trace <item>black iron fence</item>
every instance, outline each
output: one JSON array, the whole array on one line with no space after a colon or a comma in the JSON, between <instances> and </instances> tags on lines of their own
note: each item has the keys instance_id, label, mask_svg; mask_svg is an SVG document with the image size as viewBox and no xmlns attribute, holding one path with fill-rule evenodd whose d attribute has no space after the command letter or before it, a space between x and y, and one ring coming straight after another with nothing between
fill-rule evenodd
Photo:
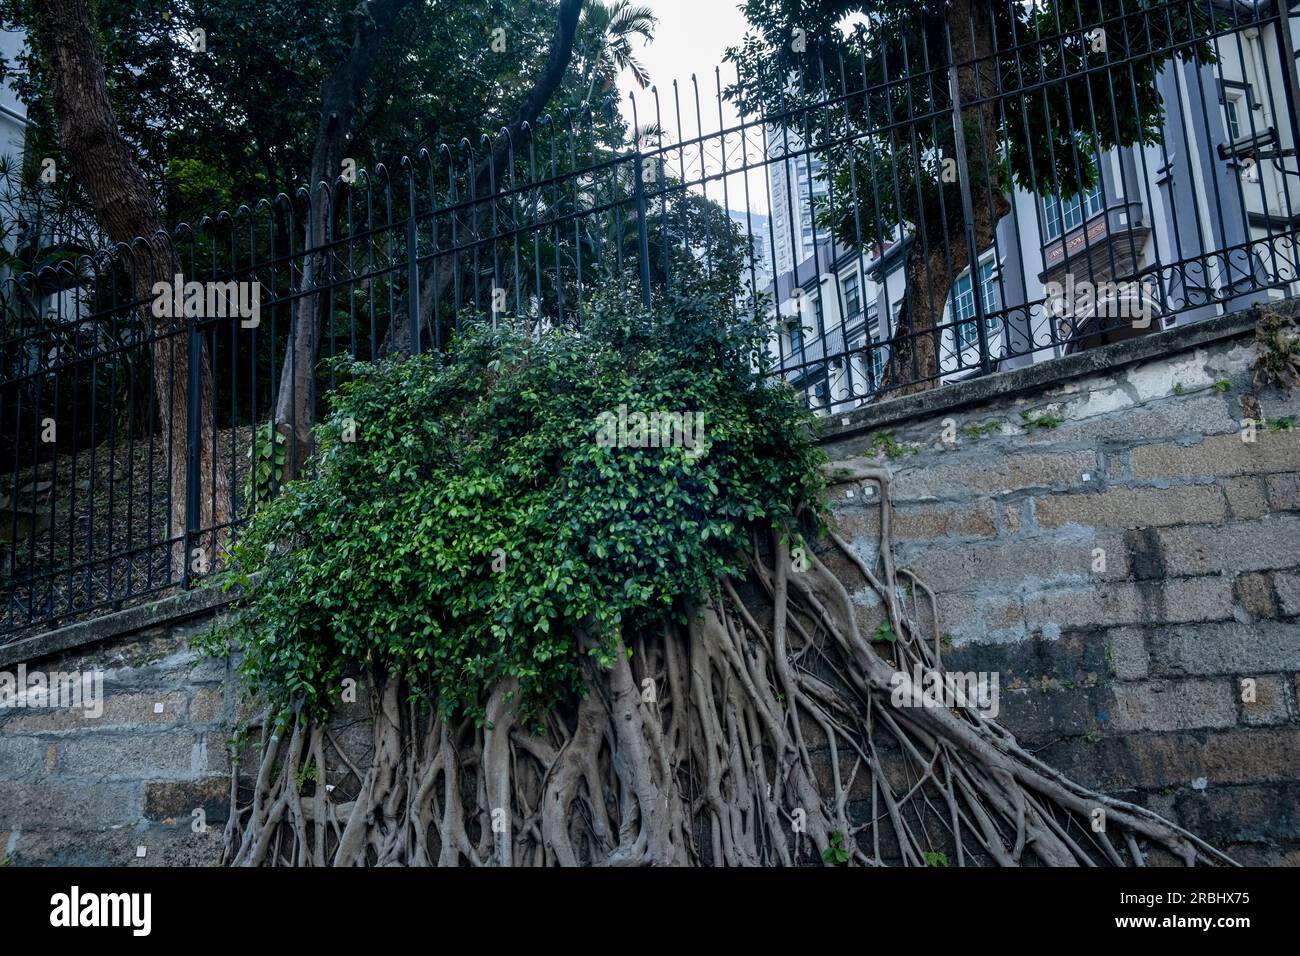
<instances>
[{"instance_id":1,"label":"black iron fence","mask_svg":"<svg viewBox=\"0 0 1300 956\"><path fill-rule=\"evenodd\" d=\"M0 635L16 634L192 582L219 567L224 546L253 507L310 454L309 423L334 381L330 356L370 358L443 348L464 321L522 320L536 333L580 323L597 289L621 282L652 307L679 283L707 284L734 310L772 317L771 374L802 392L816 412L834 415L885 396L1001 370L1294 294L1300 289L1300 176L1294 10L1283 3L1080 3L975 5L959 17L932 10L870 21L852 42L818 43L794 30L788 47L634 100L630 140L620 147L600 142L590 116L572 114L366 170L345 163L336 182L258 202L103 253L64 255L36 271L5 275L0 305Z\"/></svg>"}]
</instances>

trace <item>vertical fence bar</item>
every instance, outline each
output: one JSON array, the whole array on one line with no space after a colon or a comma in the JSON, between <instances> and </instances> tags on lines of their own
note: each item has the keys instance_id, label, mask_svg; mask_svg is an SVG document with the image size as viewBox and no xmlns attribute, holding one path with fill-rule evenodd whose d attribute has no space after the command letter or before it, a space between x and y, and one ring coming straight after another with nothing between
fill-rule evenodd
<instances>
[{"instance_id":1,"label":"vertical fence bar","mask_svg":"<svg viewBox=\"0 0 1300 956\"><path fill-rule=\"evenodd\" d=\"M187 341L186 345L187 363L186 457L186 520L183 538L183 561L182 586L188 589L192 584L192 555L199 532L201 481L200 440L201 436L200 404L201 386L201 340L196 316L186 314Z\"/></svg>"},{"instance_id":2,"label":"vertical fence bar","mask_svg":"<svg viewBox=\"0 0 1300 956\"><path fill-rule=\"evenodd\" d=\"M411 355L419 355L421 351L419 311L419 284L416 225L414 206L414 197L412 194L408 213L406 235L406 242L408 278L408 310L410 330Z\"/></svg>"},{"instance_id":3,"label":"vertical fence bar","mask_svg":"<svg viewBox=\"0 0 1300 956\"><path fill-rule=\"evenodd\" d=\"M651 307L651 290L646 200L643 179L643 165L644 161L641 151L637 150L633 155L635 165L634 174L634 190L637 214L638 250L642 303L648 311Z\"/></svg>"},{"instance_id":4,"label":"vertical fence bar","mask_svg":"<svg viewBox=\"0 0 1300 956\"><path fill-rule=\"evenodd\" d=\"M991 370L984 306L981 293L979 261L980 253L976 241L972 195L970 190L968 161L961 108L957 65L952 60L952 45L950 37L947 44L949 59L949 82L952 105L952 120L959 184L969 261L981 373L988 374ZM941 382L943 372L940 351L936 345L937 374ZM952 334L956 343L958 331L954 324ZM970 64L972 70L978 70L977 61ZM941 336L942 332L934 331L935 336Z\"/></svg>"},{"instance_id":5,"label":"vertical fence bar","mask_svg":"<svg viewBox=\"0 0 1300 956\"><path fill-rule=\"evenodd\" d=\"M1291 17L1288 4L1279 1L1277 8L1277 36L1287 111L1292 126L1293 146L1300 150L1300 65L1297 61L1298 56L1291 33ZM1276 115L1275 110L1275 121L1281 121Z\"/></svg>"}]
</instances>

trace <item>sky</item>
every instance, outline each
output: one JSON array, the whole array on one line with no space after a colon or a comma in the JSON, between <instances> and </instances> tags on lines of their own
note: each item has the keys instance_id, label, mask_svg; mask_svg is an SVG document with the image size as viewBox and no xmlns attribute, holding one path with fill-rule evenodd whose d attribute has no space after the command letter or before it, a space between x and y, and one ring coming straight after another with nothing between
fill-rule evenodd
<instances>
[{"instance_id":1,"label":"sky","mask_svg":"<svg viewBox=\"0 0 1300 956\"><path fill-rule=\"evenodd\" d=\"M648 69L653 82L663 90L676 78L680 83L689 81L691 74L712 74L713 67L721 63L726 47L739 43L746 31L747 23L740 11L738 0L636 0L638 4L650 7L659 19L654 43L644 47L637 56ZM624 77L621 86L625 93L638 87L629 77Z\"/></svg>"},{"instance_id":2,"label":"sky","mask_svg":"<svg viewBox=\"0 0 1300 956\"><path fill-rule=\"evenodd\" d=\"M660 93L661 114L670 131L675 131L675 121L667 108L672 103L672 80L677 79L682 100L682 135L688 138L696 133L691 75L696 73L700 87L701 111L705 133L716 132L718 124L714 67L722 65L722 86L734 80L734 67L722 63L726 47L739 44L748 27L739 7L740 0L634 0L651 8L659 19L653 43L639 48L637 55ZM654 100L649 90L642 91L627 74L620 78L624 113L631 124L632 111L628 94L635 93L639 122L644 125L654 119ZM749 207L756 213L766 213L768 205L766 177L760 169L750 173ZM728 178L729 206L734 209L744 209L743 182L738 175ZM730 128L740 120L731 103L723 102L723 119ZM722 200L720 186L710 186L709 195L711 199ZM756 146L757 133L749 133Z\"/></svg>"}]
</instances>

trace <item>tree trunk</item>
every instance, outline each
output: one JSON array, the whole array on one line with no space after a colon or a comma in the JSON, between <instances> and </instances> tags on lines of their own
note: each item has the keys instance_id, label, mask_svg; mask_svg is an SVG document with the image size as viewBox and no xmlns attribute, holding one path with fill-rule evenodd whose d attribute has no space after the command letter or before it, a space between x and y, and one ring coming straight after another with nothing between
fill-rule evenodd
<instances>
[{"instance_id":1,"label":"tree trunk","mask_svg":"<svg viewBox=\"0 0 1300 956\"><path fill-rule=\"evenodd\" d=\"M349 54L321 85L322 110L318 134L313 151L309 180L312 187L300 286L304 291L329 283L329 254L319 251L329 239L336 206L331 196L349 144L351 127L377 54L392 31L396 19L411 0L371 0L355 17L353 42ZM301 296L295 303L273 418L288 442L284 480L295 477L312 452L311 430L315 420L315 373L321 330L321 313L331 299L329 291Z\"/></svg>"},{"instance_id":2,"label":"tree trunk","mask_svg":"<svg viewBox=\"0 0 1300 956\"><path fill-rule=\"evenodd\" d=\"M143 303L141 317L156 339L151 345L152 373L169 465L170 507L168 537L183 536L172 548L172 576L179 577L185 570L184 534L187 520L187 416L190 361L200 366L199 425L199 528L214 529L212 535L191 543L206 550L205 566L215 559L231 515L229 476L218 459L213 420L213 382L207 348L201 339L197 355L191 356L184 321L152 317L153 284L163 280L170 285L182 269L130 144L124 140L111 107L103 64L98 52L85 0L43 0L35 6L36 42L44 53L50 76L61 145L76 180L92 204L99 225L113 243L122 243L133 249L126 267L133 275L135 298Z\"/></svg>"},{"instance_id":3,"label":"tree trunk","mask_svg":"<svg viewBox=\"0 0 1300 956\"><path fill-rule=\"evenodd\" d=\"M526 142L539 117L561 84L571 59L582 0L561 0L555 39L543 70L513 121L493 142L492 150L474 169L474 196L489 196L493 182L499 183L516 146ZM418 312L422 322L432 316L434 303L445 295L454 282L458 266L458 257L450 253L437 256L421 278ZM404 314L392 316L383 347L384 353L408 355L412 350L410 324ZM471 225L471 210L463 209L456 216L458 242L464 244L477 238Z\"/></svg>"},{"instance_id":4,"label":"tree trunk","mask_svg":"<svg viewBox=\"0 0 1300 956\"><path fill-rule=\"evenodd\" d=\"M946 209L946 218L931 229L919 226L908 253L905 274L907 293L898 317L880 396L894 397L926 390L937 384L940 373L938 347L943 331L935 329L942 321L953 281L972 265L963 209ZM997 222L1011 210L999 172L998 133L997 82L993 16L990 0L952 0L946 5L946 28L951 49L950 64L955 64L960 103L986 100L962 111L964 126L973 124L979 139L974 144L967 140L967 161L971 177L988 184L984 189L971 188L976 257L993 243ZM980 293L976 276L973 293Z\"/></svg>"}]
</instances>

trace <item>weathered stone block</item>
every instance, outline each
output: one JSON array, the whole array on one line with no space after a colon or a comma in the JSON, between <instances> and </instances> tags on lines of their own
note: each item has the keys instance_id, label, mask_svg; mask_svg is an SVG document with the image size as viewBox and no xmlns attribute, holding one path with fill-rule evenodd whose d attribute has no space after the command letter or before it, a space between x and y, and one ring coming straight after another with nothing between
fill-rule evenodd
<instances>
[{"instance_id":1,"label":"weathered stone block","mask_svg":"<svg viewBox=\"0 0 1300 956\"><path fill-rule=\"evenodd\" d=\"M1267 475L1264 479L1268 498L1272 509L1276 511L1300 511L1300 473Z\"/></svg>"},{"instance_id":2,"label":"weathered stone block","mask_svg":"<svg viewBox=\"0 0 1300 956\"><path fill-rule=\"evenodd\" d=\"M1239 434L1211 436L1196 444L1188 445L1172 442L1136 447L1130 453L1131 474L1134 480L1192 479L1215 475L1226 476L1294 471L1300 458L1300 431L1280 432L1259 431L1255 442L1243 442Z\"/></svg>"},{"instance_id":3,"label":"weathered stone block","mask_svg":"<svg viewBox=\"0 0 1300 956\"><path fill-rule=\"evenodd\" d=\"M179 782L151 782L144 785L143 816L150 821L174 823L179 820L190 822L194 809L203 809L207 822L224 822L229 814L229 778L220 776L213 776L198 780Z\"/></svg>"},{"instance_id":4,"label":"weathered stone block","mask_svg":"<svg viewBox=\"0 0 1300 956\"><path fill-rule=\"evenodd\" d=\"M1248 679L1253 681L1254 701L1242 700L1241 709L1242 723L1249 726L1263 726L1281 724L1289 721L1290 709L1288 701L1287 682L1274 675L1258 676L1244 675L1238 682L1238 697L1244 698L1247 688L1242 684ZM1300 766L1299 762L1292 766Z\"/></svg>"},{"instance_id":5,"label":"weathered stone block","mask_svg":"<svg viewBox=\"0 0 1300 956\"><path fill-rule=\"evenodd\" d=\"M1232 618L1232 586L1229 579L1207 576L1196 578L1058 588L1038 591L1025 599L1026 624L1031 628L1071 628L1149 623L1174 623L1225 620Z\"/></svg>"},{"instance_id":6,"label":"weathered stone block","mask_svg":"<svg viewBox=\"0 0 1300 956\"><path fill-rule=\"evenodd\" d=\"M1109 693L1104 687L1062 687L1058 685L1044 689L1040 686L1014 691L1000 687L1000 707L998 721L1013 732L1021 742L1030 745L1040 745L1063 736L1076 736L1099 731L1104 725L1097 715L1104 712Z\"/></svg>"},{"instance_id":7,"label":"weathered stone block","mask_svg":"<svg viewBox=\"0 0 1300 956\"><path fill-rule=\"evenodd\" d=\"M1129 763L1132 784L1144 788L1190 786L1192 781L1204 778L1211 787L1233 784L1288 780L1300 760L1300 729L1279 729L1251 731L1236 729L1219 732L1166 734L1134 733L1125 737L1132 759Z\"/></svg>"},{"instance_id":8,"label":"weathered stone block","mask_svg":"<svg viewBox=\"0 0 1300 956\"><path fill-rule=\"evenodd\" d=\"M1226 515L1226 504L1223 491L1217 485L1190 485L1171 488L1116 488L1098 493L1078 493L1052 496L1035 500L1034 509L1039 526L1052 529L1068 523L1094 527L1139 528L1183 524L1202 524L1222 521Z\"/></svg>"},{"instance_id":9,"label":"weathered stone block","mask_svg":"<svg viewBox=\"0 0 1300 956\"><path fill-rule=\"evenodd\" d=\"M1300 670L1300 625L1268 621L1252 624L1232 622L1155 629L1148 636L1152 673L1157 676L1275 673L1280 670Z\"/></svg>"},{"instance_id":10,"label":"weathered stone block","mask_svg":"<svg viewBox=\"0 0 1300 956\"><path fill-rule=\"evenodd\" d=\"M959 548L948 545L902 546L896 551L902 566L910 568L937 591L974 593L1004 587L1017 592L1028 586L1045 586L1057 583L1085 584L1122 580L1129 573L1120 532L1084 532L1056 536L969 543ZM1095 573L1096 549L1104 550L1105 570Z\"/></svg>"},{"instance_id":11,"label":"weathered stone block","mask_svg":"<svg viewBox=\"0 0 1300 956\"><path fill-rule=\"evenodd\" d=\"M1117 628L1108 632L1110 666L1112 675L1119 680L1139 680L1148 677L1150 665L1150 656L1146 647L1144 631L1138 628Z\"/></svg>"},{"instance_id":12,"label":"weathered stone block","mask_svg":"<svg viewBox=\"0 0 1300 956\"><path fill-rule=\"evenodd\" d=\"M1098 465L1097 453L1090 451L1013 454L987 454L983 460L961 463L930 464L923 466L909 464L899 470L894 487L895 500L902 501L930 498L945 499L961 499L979 495L991 495L1024 489L1073 487L1082 484L1082 474L1090 473L1095 481Z\"/></svg>"},{"instance_id":13,"label":"weathered stone block","mask_svg":"<svg viewBox=\"0 0 1300 956\"><path fill-rule=\"evenodd\" d=\"M97 734L71 738L63 742L60 764L60 774L112 779L142 779L161 776L184 776L190 773L195 745L193 734L188 732L164 732L147 734Z\"/></svg>"},{"instance_id":14,"label":"weathered stone block","mask_svg":"<svg viewBox=\"0 0 1300 956\"><path fill-rule=\"evenodd\" d=\"M1273 577L1274 588L1278 598L1281 613L1286 616L1295 616L1300 615L1300 573L1294 572L1278 572Z\"/></svg>"},{"instance_id":15,"label":"weathered stone block","mask_svg":"<svg viewBox=\"0 0 1300 956\"><path fill-rule=\"evenodd\" d=\"M222 848L222 828L211 827L204 833L194 833L187 824L170 827L155 825L145 829L127 828L94 830L86 827L53 831L22 832L12 858L17 865L88 867L214 866L219 862ZM139 845L147 848L145 857L136 856Z\"/></svg>"},{"instance_id":16,"label":"weathered stone block","mask_svg":"<svg viewBox=\"0 0 1300 956\"><path fill-rule=\"evenodd\" d=\"M190 702L189 720L193 724L208 724L222 719L224 715L226 694L224 690L220 685L199 687L195 692Z\"/></svg>"},{"instance_id":17,"label":"weathered stone block","mask_svg":"<svg viewBox=\"0 0 1300 956\"><path fill-rule=\"evenodd\" d=\"M1201 792L1184 793L1177 801L1177 813L1183 825L1194 832L1218 834L1221 840L1250 842L1261 841L1295 840L1300 810L1300 784L1291 782L1281 785L1273 783L1214 788Z\"/></svg>"},{"instance_id":18,"label":"weathered stone block","mask_svg":"<svg viewBox=\"0 0 1300 956\"><path fill-rule=\"evenodd\" d=\"M131 825L139 819L141 784L129 782L85 786L79 783L47 778L39 781L23 782L0 779L0 827L22 830L43 830L65 828L82 829L95 826L105 827Z\"/></svg>"},{"instance_id":19,"label":"weathered stone block","mask_svg":"<svg viewBox=\"0 0 1300 956\"><path fill-rule=\"evenodd\" d=\"M1119 736L1106 736L1097 736L1061 738L1047 743L1037 754L1049 764L1082 785L1113 793L1125 793L1125 798L1131 798L1131 794L1126 792L1136 785L1126 738Z\"/></svg>"},{"instance_id":20,"label":"weathered stone block","mask_svg":"<svg viewBox=\"0 0 1300 956\"><path fill-rule=\"evenodd\" d=\"M1269 509L1265 484L1262 478L1254 476L1245 476L1232 479L1225 483L1224 489L1232 517L1239 520L1258 518L1268 513Z\"/></svg>"},{"instance_id":21,"label":"weathered stone block","mask_svg":"<svg viewBox=\"0 0 1300 956\"><path fill-rule=\"evenodd\" d=\"M1058 441L1132 441L1149 442L1163 438L1202 436L1236 431L1240 424L1228 414L1227 404L1221 395L1185 397L1148 405L1135 411L1131 397L1123 388L1113 388L1105 391L1089 393L1084 400L1069 402L1059 414L1066 419L1057 429L1032 431L1022 439L1028 444L1040 444Z\"/></svg>"},{"instance_id":22,"label":"weathered stone block","mask_svg":"<svg viewBox=\"0 0 1300 956\"><path fill-rule=\"evenodd\" d=\"M1300 544L1300 515L1272 515L1260 520L1213 525L1164 528L1158 531L1168 574L1176 576L1229 573L1290 568L1295 565Z\"/></svg>"},{"instance_id":23,"label":"weathered stone block","mask_svg":"<svg viewBox=\"0 0 1300 956\"><path fill-rule=\"evenodd\" d=\"M1117 684L1113 686L1114 706L1110 727L1117 732L1187 730L1197 728L1229 727L1237 722L1236 705L1229 682L1225 680L1187 680L1174 682L1149 681Z\"/></svg>"},{"instance_id":24,"label":"weathered stone block","mask_svg":"<svg viewBox=\"0 0 1300 956\"><path fill-rule=\"evenodd\" d=\"M1276 614L1276 608L1273 599L1272 589L1268 576L1257 572L1251 572L1237 577L1235 588L1237 600L1243 609L1254 619L1273 618Z\"/></svg>"},{"instance_id":25,"label":"weathered stone block","mask_svg":"<svg viewBox=\"0 0 1300 956\"><path fill-rule=\"evenodd\" d=\"M176 725L183 717L184 694L178 692L158 692L107 693L103 700L103 713L98 717L86 717L81 710L69 708L27 711L25 715L10 722L7 726L7 730L51 732L78 732L127 727L164 727ZM160 714L155 711L159 703L164 708Z\"/></svg>"},{"instance_id":26,"label":"weathered stone block","mask_svg":"<svg viewBox=\"0 0 1300 956\"><path fill-rule=\"evenodd\" d=\"M43 772L47 750L49 743L35 737L15 736L7 726L0 738L0 772L7 779L22 779L38 775Z\"/></svg>"}]
</instances>

